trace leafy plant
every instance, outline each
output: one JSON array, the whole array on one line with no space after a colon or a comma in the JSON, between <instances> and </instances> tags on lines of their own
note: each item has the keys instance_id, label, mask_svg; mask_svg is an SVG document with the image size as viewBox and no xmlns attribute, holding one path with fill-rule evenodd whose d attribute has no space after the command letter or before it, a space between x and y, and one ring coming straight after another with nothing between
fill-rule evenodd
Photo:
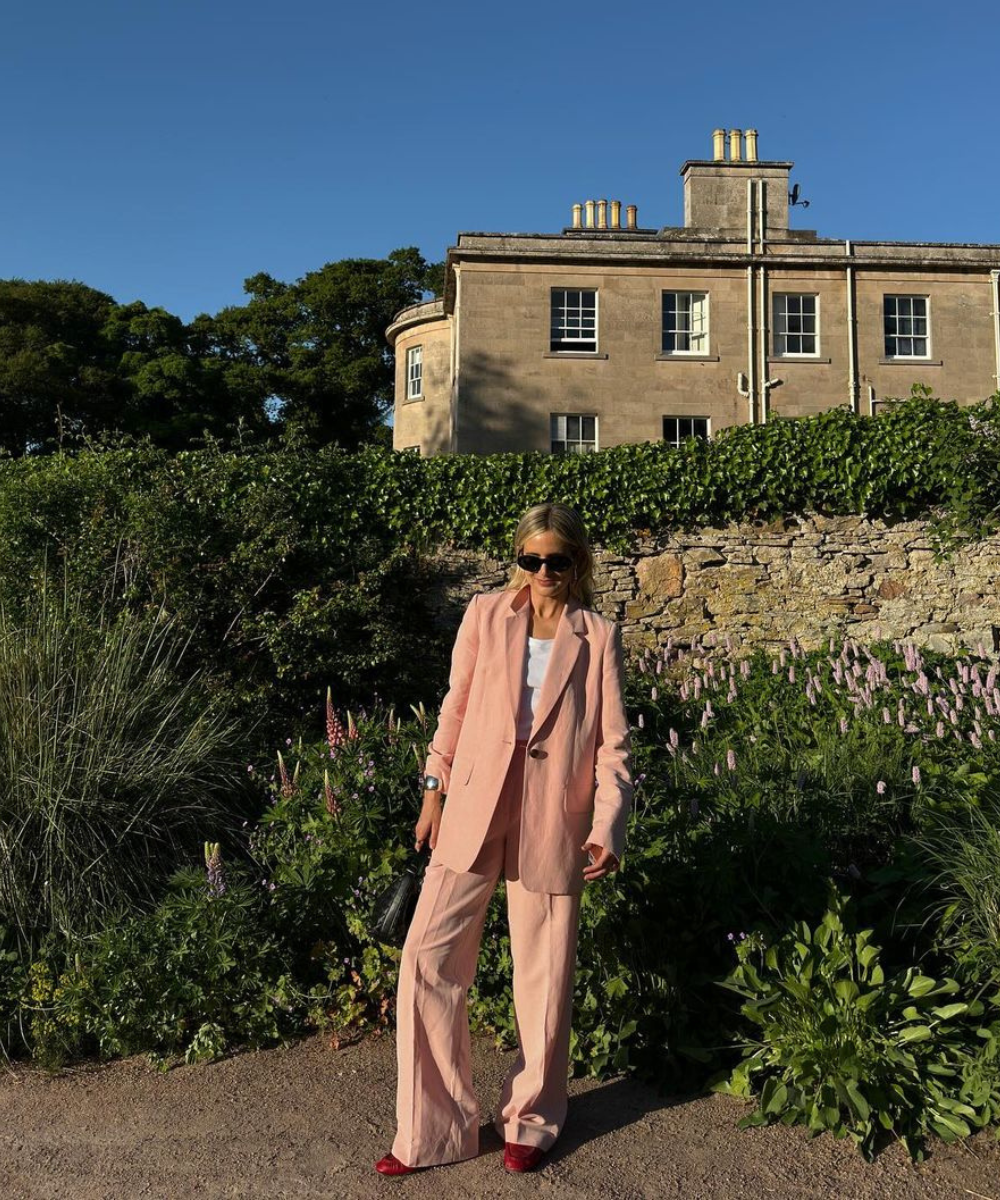
<instances>
[{"instance_id":1,"label":"leafy plant","mask_svg":"<svg viewBox=\"0 0 1000 1200\"><path fill-rule=\"evenodd\" d=\"M803 923L768 947L757 937L748 938L738 946L739 964L723 985L743 998L742 1014L760 1030L758 1036L746 1039L743 1060L715 1089L756 1101L756 1108L740 1125L804 1124L814 1135L826 1131L851 1138L867 1158L873 1157L880 1131L896 1136L916 1160L922 1157L924 1140L930 1131L950 1142L1000 1118L1000 993L987 999L959 1000L959 984L951 978L936 980L911 967L887 978L870 928L852 933L845 922L845 903L835 892L829 909L815 929Z\"/></svg>"}]
</instances>

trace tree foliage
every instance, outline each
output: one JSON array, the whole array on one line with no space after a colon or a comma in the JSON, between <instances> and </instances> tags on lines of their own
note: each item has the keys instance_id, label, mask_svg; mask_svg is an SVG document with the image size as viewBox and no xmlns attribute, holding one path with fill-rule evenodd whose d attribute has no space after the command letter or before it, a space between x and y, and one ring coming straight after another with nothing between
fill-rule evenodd
<instances>
[{"instance_id":1,"label":"tree foliage","mask_svg":"<svg viewBox=\"0 0 1000 1200\"><path fill-rule=\"evenodd\" d=\"M440 268L427 264L415 248L395 250L385 259L352 259L329 263L294 283L283 283L262 272L246 280L247 302L186 323L164 309L137 301L126 305L80 282L0 280L0 448L14 455L45 453L83 438L127 433L174 452L212 439L227 444L281 440L308 447L332 443L352 448L375 437L392 402L394 359L383 333L395 314L440 281Z\"/></svg>"}]
</instances>

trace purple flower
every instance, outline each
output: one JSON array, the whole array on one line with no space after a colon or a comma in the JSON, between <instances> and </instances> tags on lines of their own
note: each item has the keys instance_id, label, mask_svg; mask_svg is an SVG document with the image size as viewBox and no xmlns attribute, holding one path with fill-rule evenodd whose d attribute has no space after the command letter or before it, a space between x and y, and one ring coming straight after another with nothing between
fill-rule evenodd
<instances>
[{"instance_id":1,"label":"purple flower","mask_svg":"<svg viewBox=\"0 0 1000 1200\"><path fill-rule=\"evenodd\" d=\"M876 790L878 795L885 795L887 786L885 781L879 780L876 786Z\"/></svg>"}]
</instances>

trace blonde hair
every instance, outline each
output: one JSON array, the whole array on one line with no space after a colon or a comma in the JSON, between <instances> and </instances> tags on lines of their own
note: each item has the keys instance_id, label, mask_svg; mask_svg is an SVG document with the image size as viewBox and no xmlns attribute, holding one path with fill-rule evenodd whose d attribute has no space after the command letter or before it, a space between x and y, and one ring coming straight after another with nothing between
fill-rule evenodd
<instances>
[{"instance_id":1,"label":"blonde hair","mask_svg":"<svg viewBox=\"0 0 1000 1200\"><path fill-rule=\"evenodd\" d=\"M574 561L574 573L569 586L570 593L583 607L592 608L594 599L593 578L593 557L585 527L578 513L569 506L558 503L544 503L531 507L520 519L514 535L513 556L516 560L526 542L535 536L548 532L556 534L567 546ZM516 563L507 586L509 590L518 590L528 583L529 577Z\"/></svg>"}]
</instances>

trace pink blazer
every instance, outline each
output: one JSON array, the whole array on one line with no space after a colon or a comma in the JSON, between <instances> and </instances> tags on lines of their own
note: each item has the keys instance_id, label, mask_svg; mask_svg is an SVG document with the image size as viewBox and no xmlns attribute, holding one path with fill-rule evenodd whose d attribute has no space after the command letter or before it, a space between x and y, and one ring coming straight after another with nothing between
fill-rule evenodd
<instances>
[{"instance_id":1,"label":"pink blazer","mask_svg":"<svg viewBox=\"0 0 1000 1200\"><path fill-rule=\"evenodd\" d=\"M621 858L632 795L630 738L623 697L623 656L619 626L569 598L558 621L525 758L519 865L521 882L530 891L565 894L582 892L587 855L580 846L593 841ZM426 772L439 778L447 795L434 857L457 872L470 869L483 843L514 752L517 715L525 675L530 607L528 585L516 592L510 590L473 596L464 614L453 651L449 685L426 762Z\"/></svg>"}]
</instances>

